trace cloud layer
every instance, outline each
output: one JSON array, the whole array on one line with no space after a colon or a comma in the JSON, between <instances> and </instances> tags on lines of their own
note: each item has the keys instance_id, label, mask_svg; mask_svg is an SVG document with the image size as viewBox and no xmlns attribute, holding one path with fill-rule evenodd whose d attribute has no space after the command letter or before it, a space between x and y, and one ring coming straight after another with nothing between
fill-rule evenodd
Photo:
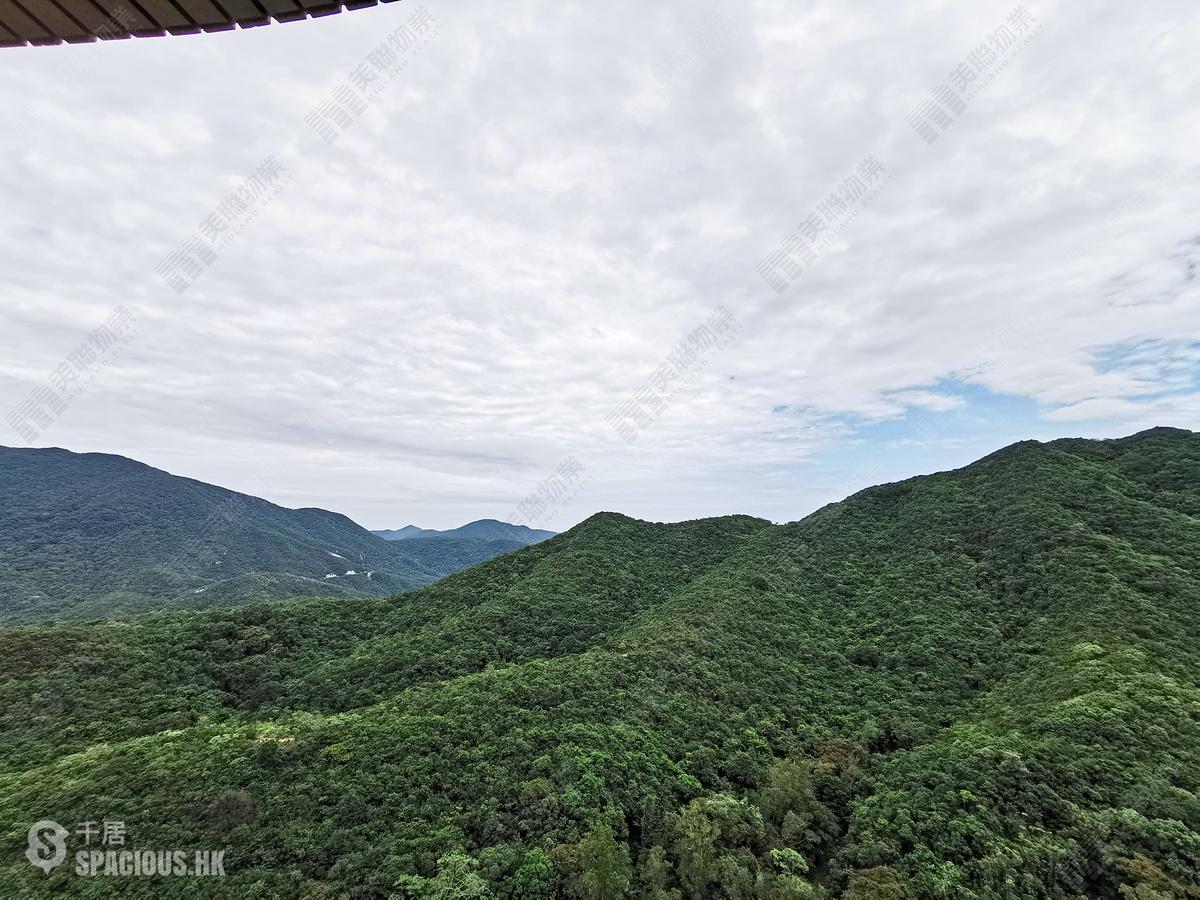
<instances>
[{"instance_id":1,"label":"cloud layer","mask_svg":"<svg viewBox=\"0 0 1200 900\"><path fill-rule=\"evenodd\" d=\"M1029 4L1038 28L931 145L905 120L1011 14L1009 4L738 3L722 4L428 3L440 30L330 146L305 120L416 7L402 3L313 21L224 34L4 51L0 96L9 123L0 137L2 263L0 407L14 409L120 304L135 311L138 335L34 442L117 453L293 506L316 505L343 511L370 527L449 527L473 517L505 517L570 455L584 464L588 484L533 523L562 528L601 507L659 520L742 511L787 521L873 481L966 462L989 443L1072 434L1118 434L1156 423L1200 428L1197 380L1200 147L1200 71L1193 62L1200 15L1193 4ZM869 155L885 164L889 180L781 296L754 269ZM182 295L175 293L154 269L272 154L291 177ZM660 403L631 446L605 420L722 304L741 327L727 347L707 349L688 384Z\"/></svg>"}]
</instances>

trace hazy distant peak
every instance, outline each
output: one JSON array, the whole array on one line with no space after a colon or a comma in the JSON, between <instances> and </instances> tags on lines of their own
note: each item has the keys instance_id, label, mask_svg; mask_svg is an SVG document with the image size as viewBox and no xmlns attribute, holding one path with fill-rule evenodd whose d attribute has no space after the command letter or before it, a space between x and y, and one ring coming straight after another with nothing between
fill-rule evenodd
<instances>
[{"instance_id":1,"label":"hazy distant peak","mask_svg":"<svg viewBox=\"0 0 1200 900\"><path fill-rule=\"evenodd\" d=\"M451 538L461 540L490 541L515 541L527 546L554 536L556 532L486 518L473 521L457 528L446 530L424 529L414 525L407 525L402 528L393 530L380 530L372 532L388 541L437 538Z\"/></svg>"}]
</instances>

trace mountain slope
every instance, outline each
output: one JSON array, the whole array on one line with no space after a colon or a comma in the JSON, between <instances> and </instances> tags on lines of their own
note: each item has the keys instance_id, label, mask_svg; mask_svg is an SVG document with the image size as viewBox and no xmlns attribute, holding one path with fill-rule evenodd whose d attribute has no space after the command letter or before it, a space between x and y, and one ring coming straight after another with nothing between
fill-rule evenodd
<instances>
[{"instance_id":1,"label":"mountain slope","mask_svg":"<svg viewBox=\"0 0 1200 900\"><path fill-rule=\"evenodd\" d=\"M437 538L492 541L499 540L512 541L524 546L539 542L554 536L555 532L533 528L492 519L481 519L453 529L445 530L424 529L411 525L395 530L379 530L372 533L387 540L403 540Z\"/></svg>"},{"instance_id":2,"label":"mountain slope","mask_svg":"<svg viewBox=\"0 0 1200 900\"><path fill-rule=\"evenodd\" d=\"M260 499L169 474L123 457L100 454L78 454L60 450L0 449L0 622L27 622L59 617L88 618L167 608L194 608L296 596L382 596L423 584L521 545L511 541L449 541L402 546L381 540L342 515L318 509L285 509Z\"/></svg>"},{"instance_id":3,"label":"mountain slope","mask_svg":"<svg viewBox=\"0 0 1200 900\"><path fill-rule=\"evenodd\" d=\"M228 878L203 885L207 896L446 896L978 898L1198 897L1200 888L1200 437L1158 429L1120 441L1016 444L965 469L870 489L785 527L741 517L660 526L602 513L550 541L501 557L395 599L349 604L319 601L147 618L133 626L54 626L0 632L0 820L7 822L0 887L17 896L102 894L107 885L56 869L48 878L22 860L27 824L51 814L70 823L96 817L96 798L146 846L227 847Z\"/></svg>"}]
</instances>

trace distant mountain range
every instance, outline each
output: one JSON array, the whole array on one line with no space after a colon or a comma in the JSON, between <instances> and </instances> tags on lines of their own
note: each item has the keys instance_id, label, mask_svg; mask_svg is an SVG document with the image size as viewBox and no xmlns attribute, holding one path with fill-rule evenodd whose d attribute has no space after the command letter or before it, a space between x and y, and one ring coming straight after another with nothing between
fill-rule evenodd
<instances>
[{"instance_id":1,"label":"distant mountain range","mask_svg":"<svg viewBox=\"0 0 1200 900\"><path fill-rule=\"evenodd\" d=\"M514 541L523 546L531 545L555 536L556 532L538 529L533 529L523 525L517 525L493 519L481 519L453 529L445 530L424 529L411 524L395 530L377 530L372 533L386 540L393 541L433 538L444 538L464 540L503 541Z\"/></svg>"},{"instance_id":2,"label":"distant mountain range","mask_svg":"<svg viewBox=\"0 0 1200 900\"><path fill-rule=\"evenodd\" d=\"M432 540L386 541L339 514L320 509L284 509L265 500L171 474L121 456L52 449L0 448L0 625L63 618L100 618L154 610L236 605L254 600L304 596L351 597L384 596L433 582L446 575L529 543L529 539L492 538L486 530Z\"/></svg>"}]
</instances>

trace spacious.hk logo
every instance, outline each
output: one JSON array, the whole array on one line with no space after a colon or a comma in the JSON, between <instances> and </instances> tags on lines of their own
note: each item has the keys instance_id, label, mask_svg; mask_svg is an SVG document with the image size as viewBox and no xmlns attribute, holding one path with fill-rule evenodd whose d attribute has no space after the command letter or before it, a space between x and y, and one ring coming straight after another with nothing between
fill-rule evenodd
<instances>
[{"instance_id":1,"label":"spacious.hk logo","mask_svg":"<svg viewBox=\"0 0 1200 900\"><path fill-rule=\"evenodd\" d=\"M64 862L68 855L67 840L74 834L84 848L73 850L74 874L81 876L134 877L161 876L224 876L224 850L198 850L125 848L126 834L125 822L104 820L102 824L93 821L78 823L74 833L53 820L41 820L32 825L28 832L28 847L25 854L29 862L47 874ZM94 837L98 846L93 846Z\"/></svg>"},{"instance_id":2,"label":"spacious.hk logo","mask_svg":"<svg viewBox=\"0 0 1200 900\"><path fill-rule=\"evenodd\" d=\"M47 874L66 859L66 839L69 831L56 822L49 820L41 820L32 825L28 832L28 848L25 855L31 864L41 869Z\"/></svg>"}]
</instances>

